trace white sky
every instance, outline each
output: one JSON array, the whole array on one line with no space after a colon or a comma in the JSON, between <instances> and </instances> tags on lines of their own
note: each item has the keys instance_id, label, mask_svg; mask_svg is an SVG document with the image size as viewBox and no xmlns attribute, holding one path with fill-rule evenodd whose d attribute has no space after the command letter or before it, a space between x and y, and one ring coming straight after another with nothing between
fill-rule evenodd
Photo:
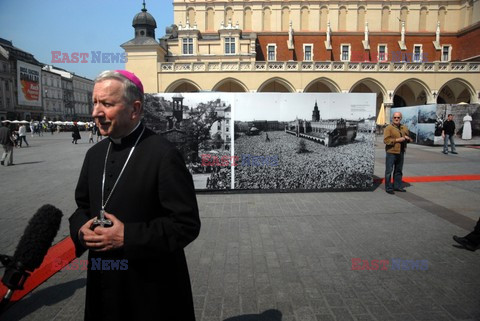
<instances>
[{"instance_id":1,"label":"white sky","mask_svg":"<svg viewBox=\"0 0 480 321\"><path fill-rule=\"evenodd\" d=\"M376 98L375 94L355 93L212 93L208 92L206 93L182 93L184 100L184 105L190 107L196 107L199 103L215 100L219 98L228 105L230 103L234 108L235 114L234 121L241 121L264 120L293 121L296 117L311 120L315 101L317 102L320 112L321 119L343 118L353 120L375 116L376 108ZM157 94L170 101L174 93Z\"/></svg>"}]
</instances>

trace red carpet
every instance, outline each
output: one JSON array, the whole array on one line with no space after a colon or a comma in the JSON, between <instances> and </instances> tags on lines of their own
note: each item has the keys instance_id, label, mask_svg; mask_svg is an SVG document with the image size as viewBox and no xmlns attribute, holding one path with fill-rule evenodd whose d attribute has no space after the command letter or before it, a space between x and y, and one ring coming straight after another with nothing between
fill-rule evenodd
<instances>
[{"instance_id":1,"label":"red carpet","mask_svg":"<svg viewBox=\"0 0 480 321\"><path fill-rule=\"evenodd\" d=\"M476 180L480 180L480 175L478 174L472 174L470 175L458 175L436 176L423 176L407 177L403 177L402 181L404 182L411 183L422 183L431 182L454 181L463 181ZM379 179L374 179L374 182L378 183L382 183L384 182L384 178L377 178Z\"/></svg>"}]
</instances>

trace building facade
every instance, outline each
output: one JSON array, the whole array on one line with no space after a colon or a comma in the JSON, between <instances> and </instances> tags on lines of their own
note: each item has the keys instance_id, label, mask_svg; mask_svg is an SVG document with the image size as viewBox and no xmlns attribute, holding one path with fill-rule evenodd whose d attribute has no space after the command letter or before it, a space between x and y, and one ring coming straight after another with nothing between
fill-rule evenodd
<instances>
[{"instance_id":1,"label":"building facade","mask_svg":"<svg viewBox=\"0 0 480 321\"><path fill-rule=\"evenodd\" d=\"M53 120L91 120L93 81L89 79L71 73L66 70L41 63L31 54L14 46L11 41L0 38L0 119L17 120ZM21 79L21 77L27 77L17 71L25 66L34 68L33 72L37 73L35 81L39 84L34 87L39 96L36 104L24 104L19 98L28 94L23 82L33 79ZM20 87L18 79L22 80Z\"/></svg>"},{"instance_id":2,"label":"building facade","mask_svg":"<svg viewBox=\"0 0 480 321\"><path fill-rule=\"evenodd\" d=\"M35 82L39 84L36 89L40 96L36 105L28 104L19 101L18 67L27 64L32 67L40 69L42 65L32 54L15 47L11 41L0 38L0 53L2 65L1 67L2 73L1 81L3 84L4 90L2 94L4 105L0 107L0 116L10 120L41 120L43 117L43 109L41 93L41 73L35 76L39 78Z\"/></svg>"},{"instance_id":3,"label":"building facade","mask_svg":"<svg viewBox=\"0 0 480 321\"><path fill-rule=\"evenodd\" d=\"M380 1L376 2L354 1L350 2L317 0L307 1L244 1L240 0L222 1L196 1L174 0L174 23L157 42L155 35L156 21L145 8L134 17L135 37L122 45L128 56L126 67L141 77L147 92L184 92L207 91L240 92L372 92L377 94L377 121L382 124L389 115L389 107L437 103L478 103L480 92L480 43L475 39L480 39L480 1Z\"/></svg>"},{"instance_id":4,"label":"building facade","mask_svg":"<svg viewBox=\"0 0 480 321\"><path fill-rule=\"evenodd\" d=\"M42 69L42 90L44 110L44 119L51 121L64 120L65 111L63 99L62 81L61 76L55 73Z\"/></svg>"},{"instance_id":5,"label":"building facade","mask_svg":"<svg viewBox=\"0 0 480 321\"><path fill-rule=\"evenodd\" d=\"M93 89L94 85L92 80L77 75L73 75L73 88L74 120L91 120L91 116L93 107L92 98Z\"/></svg>"},{"instance_id":6,"label":"building facade","mask_svg":"<svg viewBox=\"0 0 480 321\"><path fill-rule=\"evenodd\" d=\"M14 103L15 99L14 94L14 85L15 83L14 74L11 69L12 68L11 64L9 60L9 52L0 46L0 119L6 119L13 114L14 110Z\"/></svg>"}]
</instances>

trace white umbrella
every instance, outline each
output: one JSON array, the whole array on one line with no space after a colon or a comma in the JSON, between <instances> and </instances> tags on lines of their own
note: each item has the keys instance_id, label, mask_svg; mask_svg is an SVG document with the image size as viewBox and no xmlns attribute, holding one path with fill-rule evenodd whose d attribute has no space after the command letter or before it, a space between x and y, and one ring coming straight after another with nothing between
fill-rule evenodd
<instances>
[{"instance_id":1,"label":"white umbrella","mask_svg":"<svg viewBox=\"0 0 480 321\"><path fill-rule=\"evenodd\" d=\"M12 121L8 120L3 120L2 123L9 123Z\"/></svg>"},{"instance_id":2,"label":"white umbrella","mask_svg":"<svg viewBox=\"0 0 480 321\"><path fill-rule=\"evenodd\" d=\"M78 120L77 125L82 126L86 125L85 124L85 122L79 121Z\"/></svg>"},{"instance_id":3,"label":"white umbrella","mask_svg":"<svg viewBox=\"0 0 480 321\"><path fill-rule=\"evenodd\" d=\"M56 121L54 122L53 123L53 124L58 125L64 125L64 122L60 121Z\"/></svg>"},{"instance_id":4,"label":"white umbrella","mask_svg":"<svg viewBox=\"0 0 480 321\"><path fill-rule=\"evenodd\" d=\"M21 122L17 120L15 120L11 122L11 123L17 124Z\"/></svg>"},{"instance_id":5,"label":"white umbrella","mask_svg":"<svg viewBox=\"0 0 480 321\"><path fill-rule=\"evenodd\" d=\"M20 121L21 124L29 124L29 122L25 120Z\"/></svg>"}]
</instances>

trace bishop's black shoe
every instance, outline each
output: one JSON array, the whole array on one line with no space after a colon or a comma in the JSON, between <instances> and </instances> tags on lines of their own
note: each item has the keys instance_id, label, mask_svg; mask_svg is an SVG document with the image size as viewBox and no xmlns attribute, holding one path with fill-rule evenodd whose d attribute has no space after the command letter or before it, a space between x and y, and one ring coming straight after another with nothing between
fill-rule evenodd
<instances>
[{"instance_id":1,"label":"bishop's black shoe","mask_svg":"<svg viewBox=\"0 0 480 321\"><path fill-rule=\"evenodd\" d=\"M393 190L395 190L396 191L401 192L405 192L407 191L403 188L398 188Z\"/></svg>"},{"instance_id":2,"label":"bishop's black shoe","mask_svg":"<svg viewBox=\"0 0 480 321\"><path fill-rule=\"evenodd\" d=\"M389 194L392 194L393 196L394 192L393 190L387 190L385 191Z\"/></svg>"},{"instance_id":3,"label":"bishop's black shoe","mask_svg":"<svg viewBox=\"0 0 480 321\"><path fill-rule=\"evenodd\" d=\"M470 241L464 237L459 237L455 235L453 237L454 241L455 241L459 244L464 248L471 251L475 251L478 247L478 246L474 244Z\"/></svg>"}]
</instances>

